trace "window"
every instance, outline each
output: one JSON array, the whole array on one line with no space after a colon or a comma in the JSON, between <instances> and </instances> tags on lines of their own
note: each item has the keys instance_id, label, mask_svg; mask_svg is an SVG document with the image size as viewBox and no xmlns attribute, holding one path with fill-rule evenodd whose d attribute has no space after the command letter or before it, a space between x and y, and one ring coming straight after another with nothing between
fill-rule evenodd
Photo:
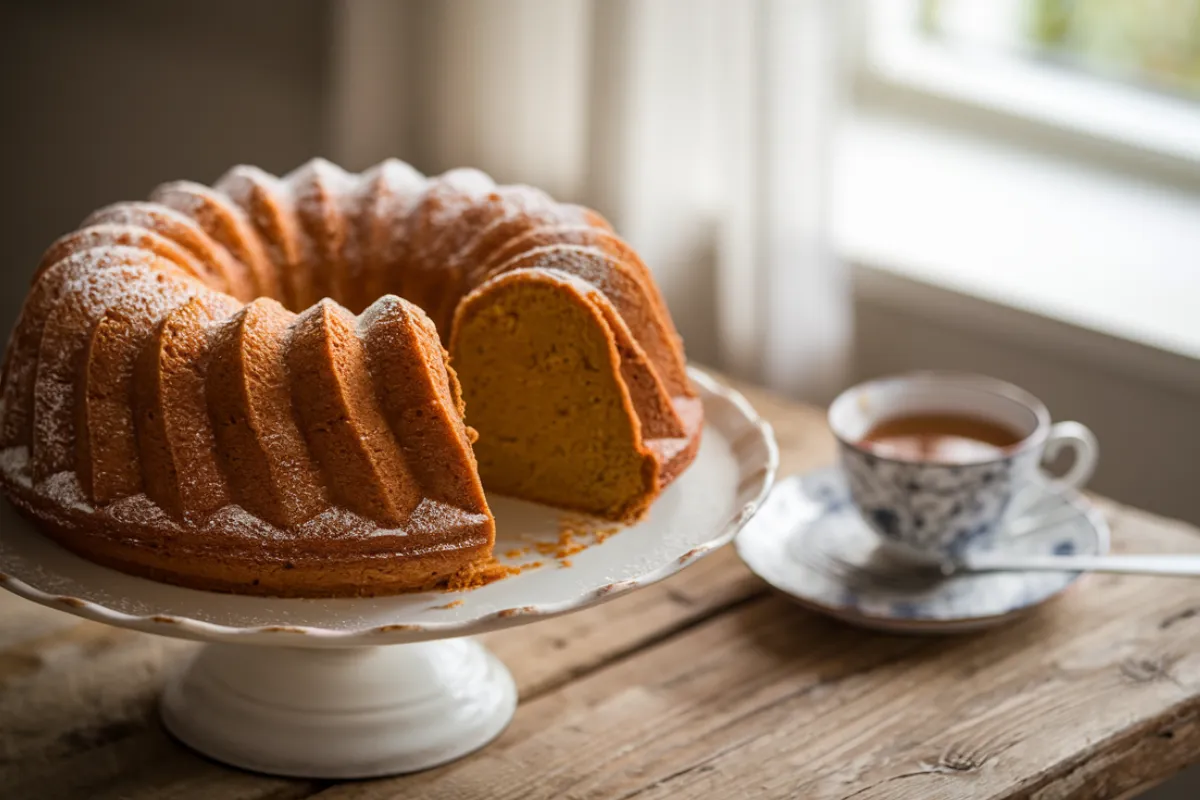
<instances>
[{"instance_id":1,"label":"window","mask_svg":"<svg viewBox=\"0 0 1200 800\"><path fill-rule=\"evenodd\" d=\"M834 182L833 235L837 252L853 266L857 296L879 306L936 319L949 328L989 329L996 338L1022 339L1035 347L1092 359L1100 367L1193 387L1200 386L1200 317L1194 309L1199 294L1200 210L1200 0L860 0L857 84L843 123Z\"/></svg>"},{"instance_id":2,"label":"window","mask_svg":"<svg viewBox=\"0 0 1200 800\"><path fill-rule=\"evenodd\" d=\"M1200 170L1200 0L869 0L865 60L867 76L882 83L988 109L1186 161Z\"/></svg>"}]
</instances>

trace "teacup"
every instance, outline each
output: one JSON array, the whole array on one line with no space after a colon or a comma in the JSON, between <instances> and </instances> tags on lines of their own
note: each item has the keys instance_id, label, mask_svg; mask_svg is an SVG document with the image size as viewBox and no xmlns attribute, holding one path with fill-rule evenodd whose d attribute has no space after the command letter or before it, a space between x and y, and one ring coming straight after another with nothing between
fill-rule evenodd
<instances>
[{"instance_id":1,"label":"teacup","mask_svg":"<svg viewBox=\"0 0 1200 800\"><path fill-rule=\"evenodd\" d=\"M1099 456L1096 438L1088 428L1078 422L1052 422L1046 406L1029 392L1004 381L979 375L933 372L918 372L873 380L847 389L830 405L829 422L839 443L840 455L852 498L865 522L898 554L921 562L941 564L956 562L968 548L995 546L1011 521L1027 512L1018 496L1040 483L1051 489L1082 487L1091 476ZM914 415L954 415L986 421L1014 432L1014 443L980 460L940 460L928 458L899 458L882 455L865 437L881 422ZM1049 476L1042 464L1066 449L1073 451L1073 461L1064 475Z\"/></svg>"}]
</instances>

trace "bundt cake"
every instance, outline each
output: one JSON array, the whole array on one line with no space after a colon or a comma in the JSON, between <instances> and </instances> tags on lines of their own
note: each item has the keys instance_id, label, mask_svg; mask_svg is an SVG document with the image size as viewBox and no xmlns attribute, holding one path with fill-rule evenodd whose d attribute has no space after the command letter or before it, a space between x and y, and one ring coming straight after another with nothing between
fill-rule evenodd
<instances>
[{"instance_id":1,"label":"bundt cake","mask_svg":"<svg viewBox=\"0 0 1200 800\"><path fill-rule=\"evenodd\" d=\"M197 588L285 596L369 595L434 588L490 559L495 529L483 489L620 521L635 520L695 456L702 425L702 407L687 377L681 343L646 266L599 215L525 186L499 186L477 169L457 169L432 179L393 159L355 176L319 158L280 179L248 165L235 167L211 187L183 181L161 185L146 202L119 203L97 211L46 250L7 348L0 386L0 482L11 500L52 538L89 559L135 574Z\"/></svg>"}]
</instances>

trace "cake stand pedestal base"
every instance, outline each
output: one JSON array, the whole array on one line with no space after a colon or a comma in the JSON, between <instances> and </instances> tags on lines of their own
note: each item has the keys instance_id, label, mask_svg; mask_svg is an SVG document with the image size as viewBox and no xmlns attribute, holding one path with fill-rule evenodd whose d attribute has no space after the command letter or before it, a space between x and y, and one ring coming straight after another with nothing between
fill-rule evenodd
<instances>
[{"instance_id":1,"label":"cake stand pedestal base","mask_svg":"<svg viewBox=\"0 0 1200 800\"><path fill-rule=\"evenodd\" d=\"M518 694L508 669L479 643L465 637L382 647L310 648L222 644L206 645L167 686L160 706L166 728L185 744L216 760L258 772L297 777L334 779L371 777L417 771L452 761L486 745L506 727L514 713Z\"/></svg>"}]
</instances>

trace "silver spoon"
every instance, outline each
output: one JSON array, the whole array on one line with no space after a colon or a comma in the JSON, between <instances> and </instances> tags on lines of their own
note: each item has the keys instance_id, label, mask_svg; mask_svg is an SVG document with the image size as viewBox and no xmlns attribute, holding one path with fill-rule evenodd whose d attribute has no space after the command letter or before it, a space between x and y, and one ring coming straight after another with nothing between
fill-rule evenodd
<instances>
[{"instance_id":1,"label":"silver spoon","mask_svg":"<svg viewBox=\"0 0 1200 800\"><path fill-rule=\"evenodd\" d=\"M1059 555L1022 554L993 551L966 555L960 562L943 566L943 572L950 574L965 572L1011 571L1076 571L1200 577L1200 554Z\"/></svg>"}]
</instances>

